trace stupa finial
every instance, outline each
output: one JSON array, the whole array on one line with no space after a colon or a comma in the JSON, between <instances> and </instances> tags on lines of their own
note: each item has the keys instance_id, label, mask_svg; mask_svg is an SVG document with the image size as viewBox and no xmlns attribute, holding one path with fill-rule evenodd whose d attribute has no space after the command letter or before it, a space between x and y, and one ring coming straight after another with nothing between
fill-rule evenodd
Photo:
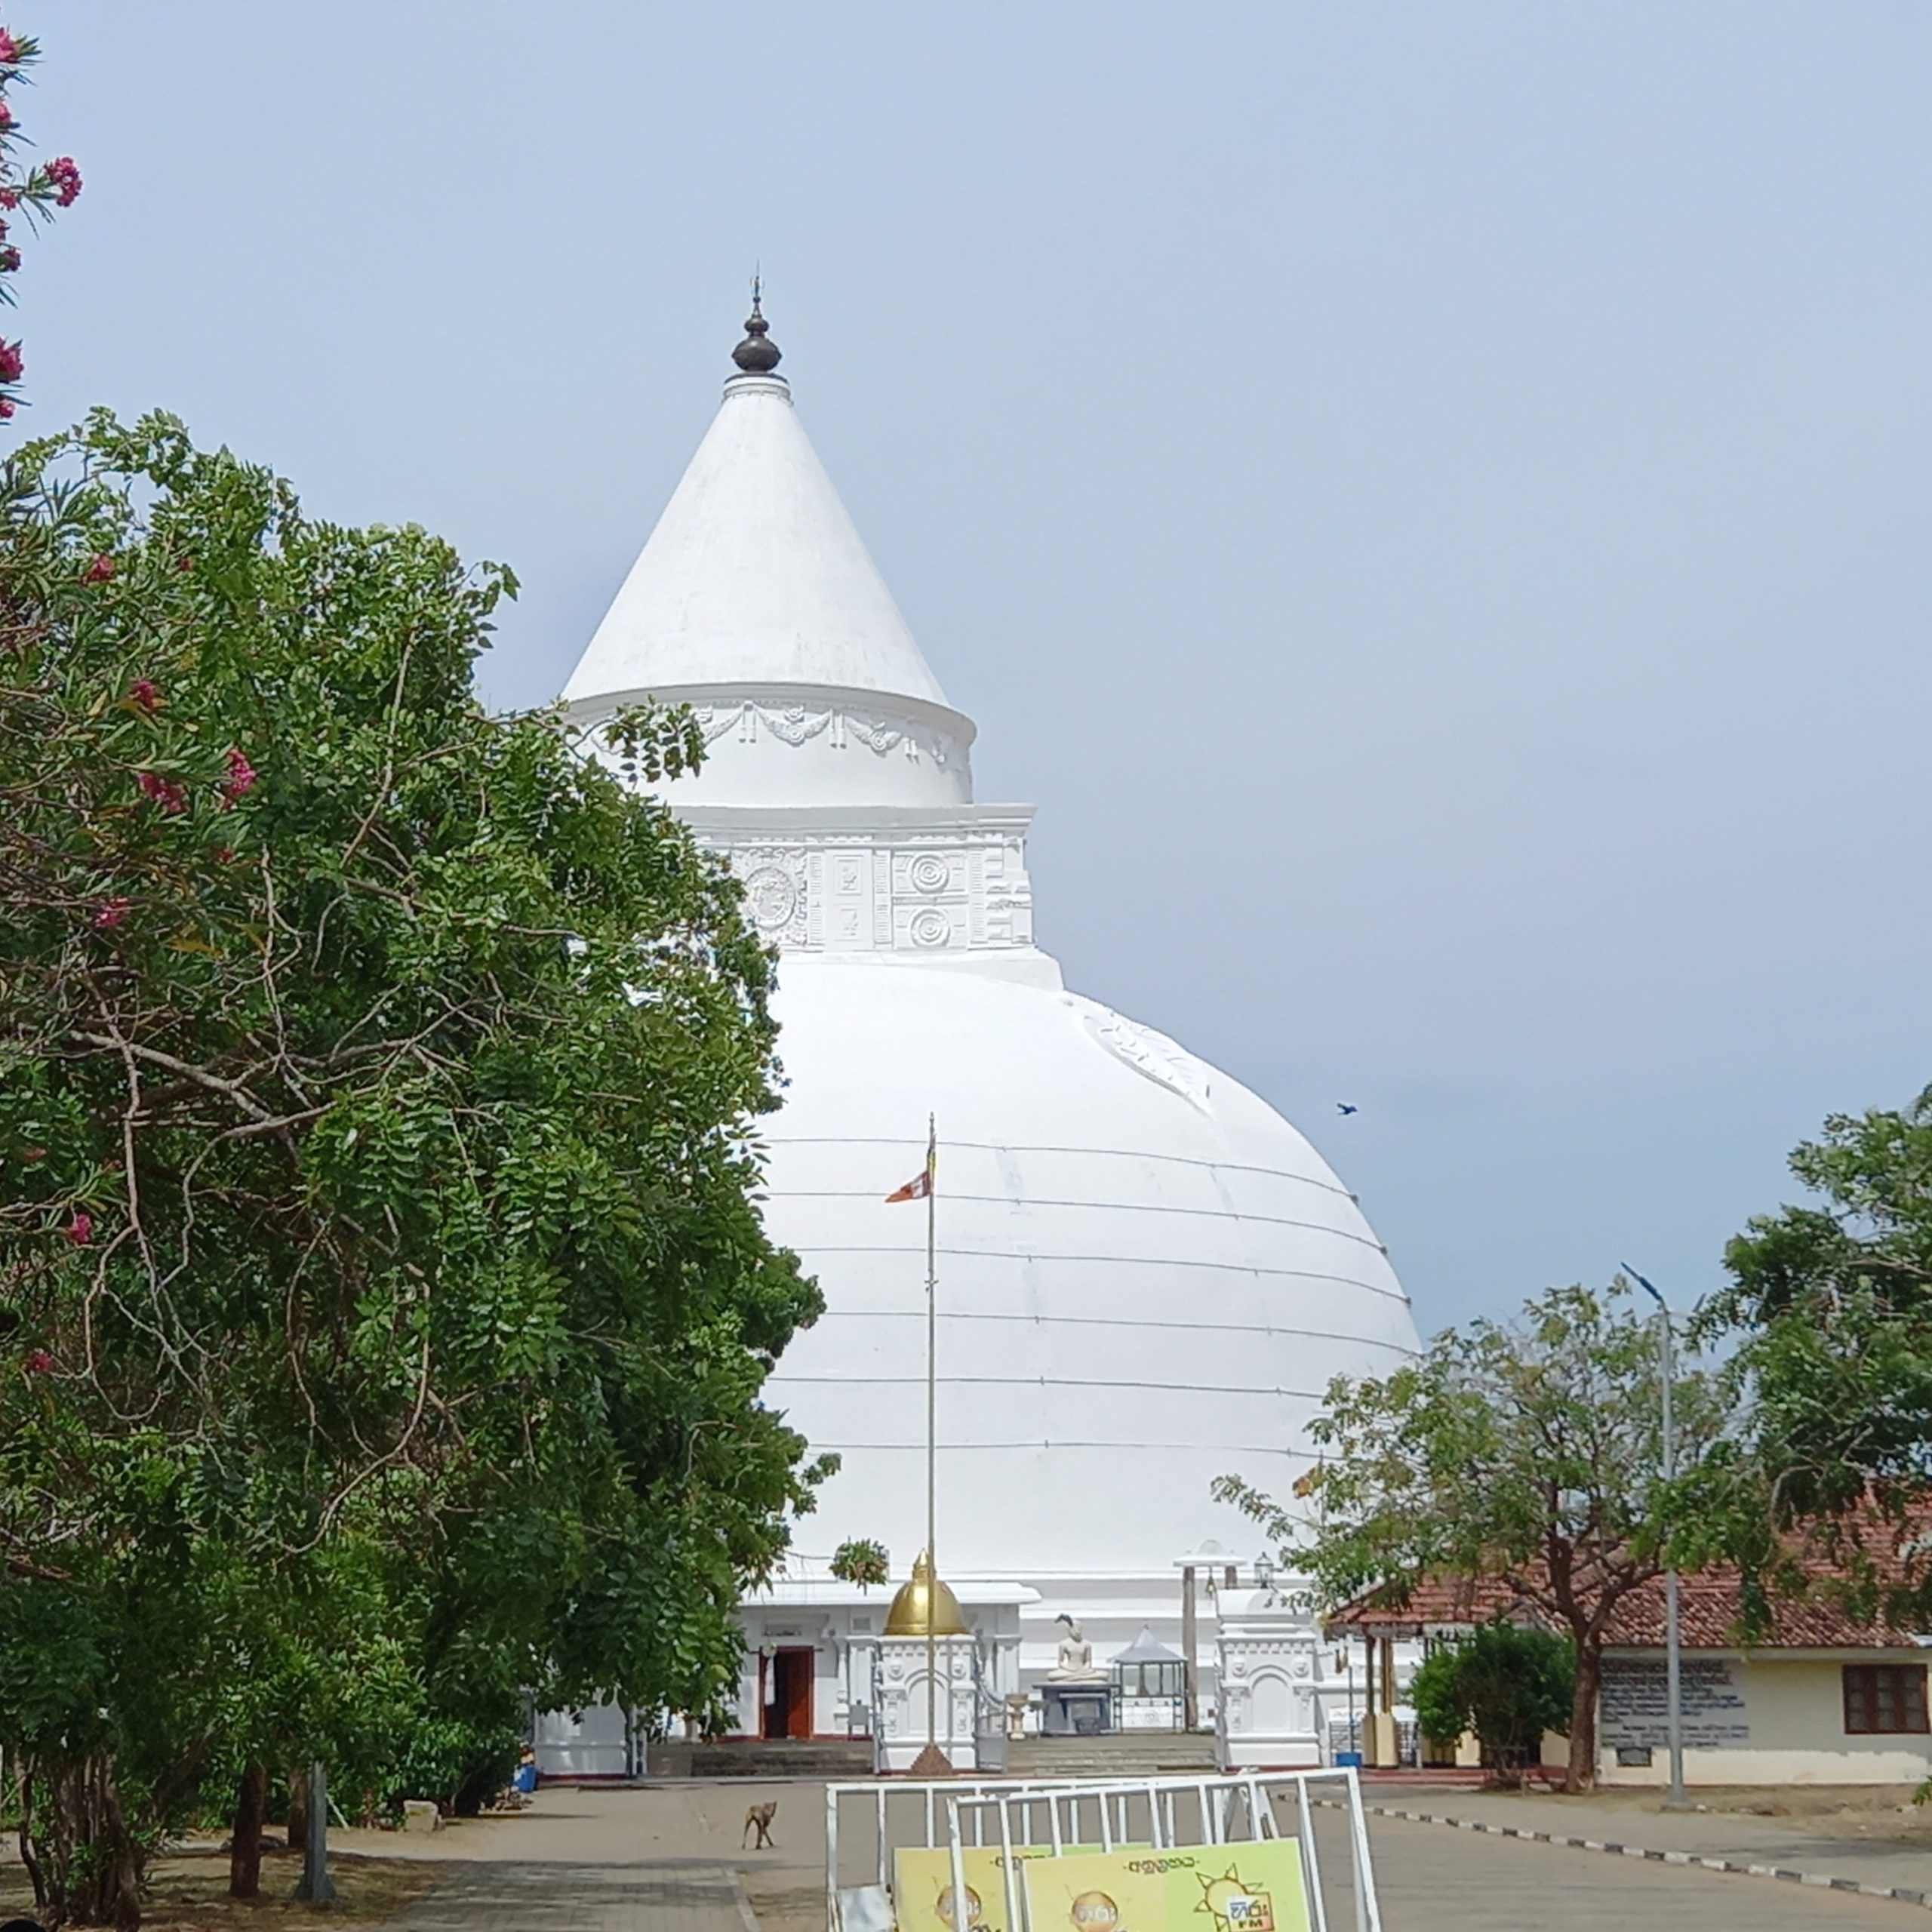
<instances>
[{"instance_id":1,"label":"stupa finial","mask_svg":"<svg viewBox=\"0 0 1932 1932\"><path fill-rule=\"evenodd\" d=\"M746 337L732 352L732 359L741 371L749 374L767 374L775 370L782 357L779 348L768 340L769 325L761 314L761 275L755 271L752 282L752 312L746 323Z\"/></svg>"}]
</instances>

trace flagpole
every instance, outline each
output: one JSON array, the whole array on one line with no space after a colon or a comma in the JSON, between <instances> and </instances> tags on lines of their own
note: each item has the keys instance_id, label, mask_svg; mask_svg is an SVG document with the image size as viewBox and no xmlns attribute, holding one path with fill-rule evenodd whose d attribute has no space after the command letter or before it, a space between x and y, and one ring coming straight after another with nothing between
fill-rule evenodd
<instances>
[{"instance_id":1,"label":"flagpole","mask_svg":"<svg viewBox=\"0 0 1932 1932\"><path fill-rule=\"evenodd\" d=\"M927 1166L928 1249L927 1506L928 1586L926 1605L928 1748L936 1748L937 1676L936 1601L939 1576L936 1547L936 1116L929 1114L929 1137Z\"/></svg>"}]
</instances>

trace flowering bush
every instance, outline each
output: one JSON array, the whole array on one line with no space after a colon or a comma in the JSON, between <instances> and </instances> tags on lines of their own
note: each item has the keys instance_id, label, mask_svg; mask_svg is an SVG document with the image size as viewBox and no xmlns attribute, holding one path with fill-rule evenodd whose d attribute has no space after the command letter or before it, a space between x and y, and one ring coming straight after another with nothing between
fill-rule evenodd
<instances>
[{"instance_id":1,"label":"flowering bush","mask_svg":"<svg viewBox=\"0 0 1932 1932\"><path fill-rule=\"evenodd\" d=\"M12 303L15 298L8 278L19 269L22 258L18 248L8 240L8 216L23 211L33 222L48 219L54 211L69 208L78 196L83 183L74 159L63 155L36 165L28 166L18 152L26 143L8 91L26 81L40 53L37 41L0 26L0 303ZM0 421L13 417L18 405L23 361L20 343L0 340Z\"/></svg>"},{"instance_id":2,"label":"flowering bush","mask_svg":"<svg viewBox=\"0 0 1932 1932\"><path fill-rule=\"evenodd\" d=\"M774 1360L820 1300L758 1220L755 1119L775 1104L771 964L729 878L669 813L582 758L560 715L491 718L473 698L471 670L509 574L464 565L420 528L352 529L306 517L288 484L228 454L197 452L172 418L127 426L98 413L78 432L27 444L0 465L0 1722L11 1819L45 1924L134 1925L146 1846L229 1792L256 1847L267 1772L322 1756L343 1792L466 1799L503 1770L527 1689L566 1709L605 1695L636 1708L709 1714L737 1678L739 1598L769 1574L823 1469L761 1393ZM626 741L640 768L681 771L703 751L690 714L638 709Z\"/></svg>"}]
</instances>

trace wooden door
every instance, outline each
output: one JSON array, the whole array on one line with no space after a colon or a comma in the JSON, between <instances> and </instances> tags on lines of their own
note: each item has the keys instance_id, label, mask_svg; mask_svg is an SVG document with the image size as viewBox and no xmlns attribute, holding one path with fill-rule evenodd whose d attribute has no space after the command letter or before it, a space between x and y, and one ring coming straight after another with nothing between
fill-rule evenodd
<instances>
[{"instance_id":1,"label":"wooden door","mask_svg":"<svg viewBox=\"0 0 1932 1932\"><path fill-rule=\"evenodd\" d=\"M776 1701L780 1707L784 1736L789 1738L808 1738L813 1734L814 1652L810 1647L781 1649L776 1656L778 1682Z\"/></svg>"}]
</instances>

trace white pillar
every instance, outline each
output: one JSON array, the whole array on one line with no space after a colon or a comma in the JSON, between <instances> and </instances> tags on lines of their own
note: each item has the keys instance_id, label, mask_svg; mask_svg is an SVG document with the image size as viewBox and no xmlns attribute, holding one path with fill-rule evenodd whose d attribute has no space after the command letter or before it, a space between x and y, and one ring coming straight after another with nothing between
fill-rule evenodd
<instances>
[{"instance_id":1,"label":"white pillar","mask_svg":"<svg viewBox=\"0 0 1932 1932\"><path fill-rule=\"evenodd\" d=\"M881 1659L881 1709L876 1716L879 1768L897 1772L907 1770L927 1742L927 1640L924 1636L886 1637L878 1639ZM936 1638L939 1682L936 1703L939 1745L957 1771L976 1769L973 1659L975 1640L968 1634Z\"/></svg>"}]
</instances>

